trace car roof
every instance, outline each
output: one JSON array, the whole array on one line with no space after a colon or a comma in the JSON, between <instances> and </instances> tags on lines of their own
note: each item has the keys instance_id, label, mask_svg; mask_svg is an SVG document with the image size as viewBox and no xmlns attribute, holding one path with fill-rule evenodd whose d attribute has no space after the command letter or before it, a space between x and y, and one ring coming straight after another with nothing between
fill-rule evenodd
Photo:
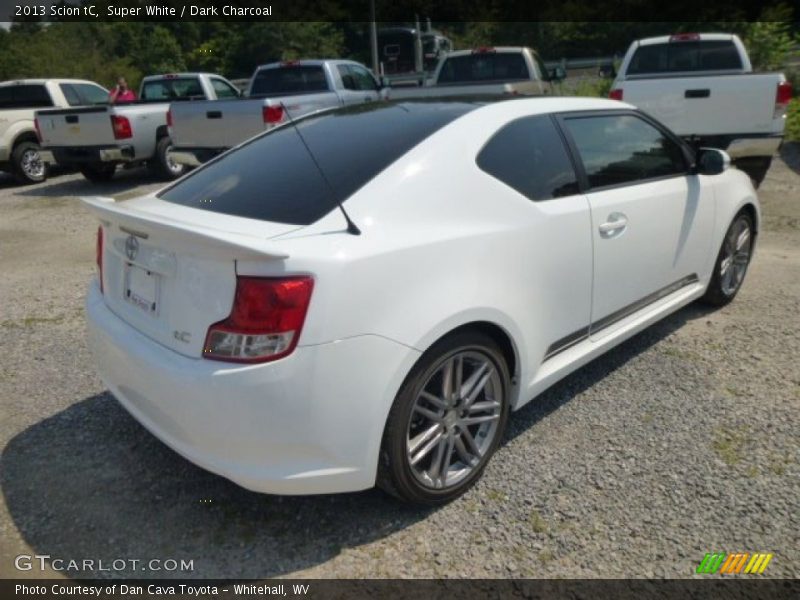
<instances>
[{"instance_id":1,"label":"car roof","mask_svg":"<svg viewBox=\"0 0 800 600\"><path fill-rule=\"evenodd\" d=\"M530 50L530 48L524 47L500 46L486 46L487 52L478 52L477 49L471 49L454 51L447 54L445 58L456 57L471 55L480 55L498 53L520 53L526 50Z\"/></svg>"},{"instance_id":2,"label":"car roof","mask_svg":"<svg viewBox=\"0 0 800 600\"><path fill-rule=\"evenodd\" d=\"M27 85L42 85L51 82L58 84L63 83L79 83L100 85L93 81L80 79L58 78L33 78L31 79L24 79L12 80L0 82L0 86Z\"/></svg>"},{"instance_id":3,"label":"car roof","mask_svg":"<svg viewBox=\"0 0 800 600\"><path fill-rule=\"evenodd\" d=\"M733 34L721 33L699 33L699 40L683 40L686 41L730 41L735 37ZM637 45L641 46L661 44L669 43L671 41L672 35L652 37L639 40ZM678 36L682 34L674 34Z\"/></svg>"}]
</instances>

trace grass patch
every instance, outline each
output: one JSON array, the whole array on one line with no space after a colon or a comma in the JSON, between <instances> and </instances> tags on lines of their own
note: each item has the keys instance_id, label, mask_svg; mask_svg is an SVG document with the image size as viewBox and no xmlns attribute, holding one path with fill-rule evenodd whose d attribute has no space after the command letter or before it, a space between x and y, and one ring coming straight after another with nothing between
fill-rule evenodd
<instances>
[{"instance_id":1,"label":"grass patch","mask_svg":"<svg viewBox=\"0 0 800 600\"><path fill-rule=\"evenodd\" d=\"M506 495L502 492L494 488L490 488L486 493L486 497L491 501L497 503L504 502L506 499Z\"/></svg>"},{"instance_id":2,"label":"grass patch","mask_svg":"<svg viewBox=\"0 0 800 600\"><path fill-rule=\"evenodd\" d=\"M717 456L729 466L733 466L742 460L744 447L751 441L749 434L749 427L745 426L734 428L719 428L715 430L712 447Z\"/></svg>"},{"instance_id":3,"label":"grass patch","mask_svg":"<svg viewBox=\"0 0 800 600\"><path fill-rule=\"evenodd\" d=\"M532 510L528 518L528 522L530 529L536 533L545 533L549 528L547 521L542 517L538 511Z\"/></svg>"},{"instance_id":4,"label":"grass patch","mask_svg":"<svg viewBox=\"0 0 800 600\"><path fill-rule=\"evenodd\" d=\"M552 551L548 549L543 549L538 556L539 561L544 564L552 561L555 557Z\"/></svg>"},{"instance_id":5,"label":"grass patch","mask_svg":"<svg viewBox=\"0 0 800 600\"><path fill-rule=\"evenodd\" d=\"M31 328L38 325L45 324L61 324L64 320L63 314L55 317L43 317L29 316L17 321L7 320L0 322L0 328L6 329L21 328Z\"/></svg>"},{"instance_id":6,"label":"grass patch","mask_svg":"<svg viewBox=\"0 0 800 600\"><path fill-rule=\"evenodd\" d=\"M696 361L700 360L700 356L690 350L686 350L675 347L667 347L662 349L662 353L668 356L679 358L685 360L692 361Z\"/></svg>"}]
</instances>

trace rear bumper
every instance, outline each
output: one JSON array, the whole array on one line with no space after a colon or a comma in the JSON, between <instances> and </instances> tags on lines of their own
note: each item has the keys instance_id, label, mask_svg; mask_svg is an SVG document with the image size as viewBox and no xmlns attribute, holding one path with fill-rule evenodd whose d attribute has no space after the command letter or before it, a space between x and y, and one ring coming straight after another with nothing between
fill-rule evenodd
<instances>
[{"instance_id":1,"label":"rear bumper","mask_svg":"<svg viewBox=\"0 0 800 600\"><path fill-rule=\"evenodd\" d=\"M203 148L181 147L174 147L170 152L170 156L176 163L194 167L199 166L227 150L229 148Z\"/></svg>"},{"instance_id":2,"label":"rear bumper","mask_svg":"<svg viewBox=\"0 0 800 600\"><path fill-rule=\"evenodd\" d=\"M90 347L103 382L126 410L157 437L191 462L255 491L280 494L307 494L355 491L373 487L384 423L398 386L419 352L379 336L362 336L314 346L300 346L287 358L260 365L240 365L185 357L143 336L108 309L96 283L91 284L86 305Z\"/></svg>"},{"instance_id":3,"label":"rear bumper","mask_svg":"<svg viewBox=\"0 0 800 600\"><path fill-rule=\"evenodd\" d=\"M61 165L77 165L104 162L129 162L135 160L135 152L133 146L129 145L119 146L93 146L59 147L49 147L44 150L47 162L56 162Z\"/></svg>"}]
</instances>

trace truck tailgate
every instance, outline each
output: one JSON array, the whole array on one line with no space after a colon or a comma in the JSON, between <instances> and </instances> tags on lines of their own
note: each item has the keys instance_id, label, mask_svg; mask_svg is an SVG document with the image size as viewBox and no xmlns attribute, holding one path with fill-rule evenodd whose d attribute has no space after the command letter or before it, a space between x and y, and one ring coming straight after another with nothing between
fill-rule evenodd
<instances>
[{"instance_id":1,"label":"truck tailgate","mask_svg":"<svg viewBox=\"0 0 800 600\"><path fill-rule=\"evenodd\" d=\"M231 147L259 133L265 129L262 113L263 99L238 99L234 100L179 102L172 103L170 107L172 118L170 133L175 147L194 148L226 148Z\"/></svg>"},{"instance_id":2,"label":"truck tailgate","mask_svg":"<svg viewBox=\"0 0 800 600\"><path fill-rule=\"evenodd\" d=\"M43 147L72 147L106 145L114 144L115 142L109 111L109 107L105 106L67 109L41 110L36 113Z\"/></svg>"},{"instance_id":3,"label":"truck tailgate","mask_svg":"<svg viewBox=\"0 0 800 600\"><path fill-rule=\"evenodd\" d=\"M636 79L626 80L623 85L623 101L633 104L661 121L679 135L713 135L739 133L769 133L772 127L776 91L780 76L776 74L764 73L691 77L669 77L654 79Z\"/></svg>"}]
</instances>

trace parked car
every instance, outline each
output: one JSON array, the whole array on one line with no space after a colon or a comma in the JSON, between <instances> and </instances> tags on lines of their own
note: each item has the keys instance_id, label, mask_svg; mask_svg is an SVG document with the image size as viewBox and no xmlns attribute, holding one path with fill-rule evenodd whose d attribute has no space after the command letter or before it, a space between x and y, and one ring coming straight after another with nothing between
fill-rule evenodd
<instances>
[{"instance_id":1,"label":"parked car","mask_svg":"<svg viewBox=\"0 0 800 600\"><path fill-rule=\"evenodd\" d=\"M181 101L214 100L238 97L239 92L229 81L218 75L206 73L180 73L145 77L141 82L138 102L82 108L38 110L36 116L44 150L43 156L62 165L78 168L85 177L92 181L109 181L119 165L132 166L147 164L163 179L175 179L184 173L186 166L175 163L169 155L172 144L167 129L167 112L171 102Z\"/></svg>"},{"instance_id":2,"label":"parked car","mask_svg":"<svg viewBox=\"0 0 800 600\"><path fill-rule=\"evenodd\" d=\"M726 150L737 166L747 172L757 185L762 182L769 168L773 155L782 142L787 107L792 95L791 85L782 73L754 73L746 50L739 37L729 34L686 33L677 35L649 38L633 42L625 56L609 97L633 104L657 118L679 135L691 140L696 146L711 146Z\"/></svg>"},{"instance_id":3,"label":"parked car","mask_svg":"<svg viewBox=\"0 0 800 600\"><path fill-rule=\"evenodd\" d=\"M69 79L25 79L0 83L0 170L11 172L20 183L33 183L45 181L48 171L48 163L42 159L33 115L37 109L45 107L66 107L101 104L106 102L108 91L92 81Z\"/></svg>"},{"instance_id":4,"label":"parked car","mask_svg":"<svg viewBox=\"0 0 800 600\"><path fill-rule=\"evenodd\" d=\"M257 134L286 122L289 117L296 119L312 112L346 105L373 102L381 98L380 86L369 70L359 63L345 60L300 60L267 64L257 68L250 82L245 98L213 103L198 102L187 104L173 104L170 109L170 134L175 144L173 159L183 165L196 166Z\"/></svg>"},{"instance_id":5,"label":"parked car","mask_svg":"<svg viewBox=\"0 0 800 600\"><path fill-rule=\"evenodd\" d=\"M482 47L477 49L452 52L444 56L439 63L432 79L427 82L426 86L419 88L407 87L391 89L390 95L391 99L401 99L421 97L465 96L488 95L545 95L554 93L553 83L562 80L566 74L562 67L548 71L538 54L530 48L516 47Z\"/></svg>"},{"instance_id":6,"label":"parked car","mask_svg":"<svg viewBox=\"0 0 800 600\"><path fill-rule=\"evenodd\" d=\"M627 104L596 98L525 98L492 103L473 101L422 101L351 106L308 117L255 138L156 193L120 202L98 197L83 200L100 222L97 238L98 277L90 286L87 301L89 343L103 381L123 406L150 431L188 459L251 490L281 494L309 494L361 490L376 485L408 501L437 504L458 496L477 480L501 440L508 416L562 377L697 298L718 306L733 300L746 273L760 221L757 197L749 179L718 149L696 151L655 120Z\"/></svg>"}]
</instances>

